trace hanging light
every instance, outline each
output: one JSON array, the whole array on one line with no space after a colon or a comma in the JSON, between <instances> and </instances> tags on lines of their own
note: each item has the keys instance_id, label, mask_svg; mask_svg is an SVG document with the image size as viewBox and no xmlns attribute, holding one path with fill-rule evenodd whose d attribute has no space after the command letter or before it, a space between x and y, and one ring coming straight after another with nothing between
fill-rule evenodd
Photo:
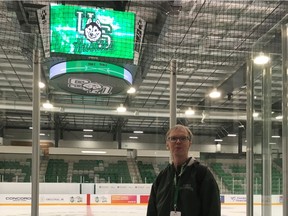
<instances>
[{"instance_id":1,"label":"hanging light","mask_svg":"<svg viewBox=\"0 0 288 216\"><path fill-rule=\"evenodd\" d=\"M216 89L214 89L210 92L209 97L212 98L219 98L221 96L221 92Z\"/></svg>"},{"instance_id":2,"label":"hanging light","mask_svg":"<svg viewBox=\"0 0 288 216\"><path fill-rule=\"evenodd\" d=\"M185 115L190 116L195 114L195 111L189 107L185 112Z\"/></svg>"},{"instance_id":3,"label":"hanging light","mask_svg":"<svg viewBox=\"0 0 288 216\"><path fill-rule=\"evenodd\" d=\"M43 108L46 109L52 109L54 107L53 104L52 105L48 99L44 104L43 102Z\"/></svg>"},{"instance_id":4,"label":"hanging light","mask_svg":"<svg viewBox=\"0 0 288 216\"><path fill-rule=\"evenodd\" d=\"M253 59L254 63L258 65L263 65L269 62L270 61L270 57L261 52L260 54Z\"/></svg>"},{"instance_id":5,"label":"hanging light","mask_svg":"<svg viewBox=\"0 0 288 216\"><path fill-rule=\"evenodd\" d=\"M259 113L257 112L253 112L252 116L253 114L253 118L254 116L255 118L259 117Z\"/></svg>"},{"instance_id":6,"label":"hanging light","mask_svg":"<svg viewBox=\"0 0 288 216\"><path fill-rule=\"evenodd\" d=\"M118 106L117 108L117 112L126 112L127 109L125 109L127 108L122 105L124 104L120 104L119 108Z\"/></svg>"},{"instance_id":7,"label":"hanging light","mask_svg":"<svg viewBox=\"0 0 288 216\"><path fill-rule=\"evenodd\" d=\"M127 91L128 94L134 94L136 91L137 90L133 87L130 87Z\"/></svg>"},{"instance_id":8,"label":"hanging light","mask_svg":"<svg viewBox=\"0 0 288 216\"><path fill-rule=\"evenodd\" d=\"M39 82L39 88L41 89L45 87L45 83L41 82Z\"/></svg>"}]
</instances>

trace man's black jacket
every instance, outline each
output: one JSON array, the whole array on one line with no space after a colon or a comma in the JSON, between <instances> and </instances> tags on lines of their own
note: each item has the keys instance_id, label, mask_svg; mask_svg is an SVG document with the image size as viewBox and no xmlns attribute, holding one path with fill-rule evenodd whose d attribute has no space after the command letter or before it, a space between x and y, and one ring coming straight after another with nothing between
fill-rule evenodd
<instances>
[{"instance_id":1,"label":"man's black jacket","mask_svg":"<svg viewBox=\"0 0 288 216\"><path fill-rule=\"evenodd\" d=\"M202 165L196 160L190 158L185 165L186 167L180 177L177 171L177 184L179 184L177 203L177 211L181 211L181 216L221 216L221 209L219 189L217 184L211 172L207 167ZM173 164L170 164L163 170L158 175L152 186L147 211L147 216L169 216L171 211L174 211L175 175L176 170Z\"/></svg>"}]
</instances>

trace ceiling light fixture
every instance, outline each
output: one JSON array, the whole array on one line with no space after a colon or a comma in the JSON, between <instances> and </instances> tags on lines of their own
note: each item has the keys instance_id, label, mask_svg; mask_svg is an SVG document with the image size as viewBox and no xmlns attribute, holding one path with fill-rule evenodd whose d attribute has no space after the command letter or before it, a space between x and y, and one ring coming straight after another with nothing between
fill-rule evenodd
<instances>
[{"instance_id":1,"label":"ceiling light fixture","mask_svg":"<svg viewBox=\"0 0 288 216\"><path fill-rule=\"evenodd\" d=\"M236 137L238 135L234 134L229 134L226 136L231 137Z\"/></svg>"},{"instance_id":2,"label":"ceiling light fixture","mask_svg":"<svg viewBox=\"0 0 288 216\"><path fill-rule=\"evenodd\" d=\"M83 136L83 137L88 138L92 138L94 136L92 135L86 134L84 135Z\"/></svg>"},{"instance_id":3,"label":"ceiling light fixture","mask_svg":"<svg viewBox=\"0 0 288 216\"><path fill-rule=\"evenodd\" d=\"M90 151L86 150L88 151L83 150L82 152L81 150L81 153L88 154L106 154L106 151Z\"/></svg>"},{"instance_id":4,"label":"ceiling light fixture","mask_svg":"<svg viewBox=\"0 0 288 216\"><path fill-rule=\"evenodd\" d=\"M189 107L185 112L185 116L186 115L190 116L195 114L195 111Z\"/></svg>"},{"instance_id":5,"label":"ceiling light fixture","mask_svg":"<svg viewBox=\"0 0 288 216\"><path fill-rule=\"evenodd\" d=\"M137 90L133 87L130 87L127 91L128 94L134 94L136 91Z\"/></svg>"},{"instance_id":6,"label":"ceiling light fixture","mask_svg":"<svg viewBox=\"0 0 288 216\"><path fill-rule=\"evenodd\" d=\"M117 108L117 112L124 113L122 112L126 112L127 109L125 109L127 108L122 105L124 104L119 104L121 105Z\"/></svg>"},{"instance_id":7,"label":"ceiling light fixture","mask_svg":"<svg viewBox=\"0 0 288 216\"><path fill-rule=\"evenodd\" d=\"M45 84L43 82L39 82L39 88L41 89L45 87Z\"/></svg>"},{"instance_id":8,"label":"ceiling light fixture","mask_svg":"<svg viewBox=\"0 0 288 216\"><path fill-rule=\"evenodd\" d=\"M93 129L83 129L84 132L93 132Z\"/></svg>"},{"instance_id":9,"label":"ceiling light fixture","mask_svg":"<svg viewBox=\"0 0 288 216\"><path fill-rule=\"evenodd\" d=\"M131 136L128 138L133 139L138 139L138 137L136 136Z\"/></svg>"},{"instance_id":10,"label":"ceiling light fixture","mask_svg":"<svg viewBox=\"0 0 288 216\"><path fill-rule=\"evenodd\" d=\"M220 139L216 139L213 141L218 142L222 142L224 140Z\"/></svg>"},{"instance_id":11,"label":"ceiling light fixture","mask_svg":"<svg viewBox=\"0 0 288 216\"><path fill-rule=\"evenodd\" d=\"M255 112L253 113L253 117L258 117L259 115L259 113Z\"/></svg>"},{"instance_id":12,"label":"ceiling light fixture","mask_svg":"<svg viewBox=\"0 0 288 216\"><path fill-rule=\"evenodd\" d=\"M52 109L54 107L53 104L52 105L48 99L44 104L43 102L43 108L46 109Z\"/></svg>"},{"instance_id":13,"label":"ceiling light fixture","mask_svg":"<svg viewBox=\"0 0 288 216\"><path fill-rule=\"evenodd\" d=\"M265 53L261 53L253 59L254 63L258 65L263 65L269 62L270 61L270 57L264 54Z\"/></svg>"},{"instance_id":14,"label":"ceiling light fixture","mask_svg":"<svg viewBox=\"0 0 288 216\"><path fill-rule=\"evenodd\" d=\"M138 134L143 134L143 131L133 131L133 133Z\"/></svg>"},{"instance_id":15,"label":"ceiling light fixture","mask_svg":"<svg viewBox=\"0 0 288 216\"><path fill-rule=\"evenodd\" d=\"M209 97L214 99L215 98L219 98L221 96L221 92L216 89L215 89L211 91L209 95Z\"/></svg>"}]
</instances>

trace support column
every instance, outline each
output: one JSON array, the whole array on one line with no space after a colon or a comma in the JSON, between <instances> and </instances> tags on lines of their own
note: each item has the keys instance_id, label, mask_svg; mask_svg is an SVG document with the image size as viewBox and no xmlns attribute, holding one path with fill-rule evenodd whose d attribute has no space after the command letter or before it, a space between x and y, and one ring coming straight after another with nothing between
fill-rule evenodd
<instances>
[{"instance_id":1,"label":"support column","mask_svg":"<svg viewBox=\"0 0 288 216\"><path fill-rule=\"evenodd\" d=\"M254 97L254 93L253 91L254 87L254 83L253 64L251 59L250 58L247 62L247 70L246 68L247 78L247 104L246 108L247 116L247 129L246 133L247 139L246 154L246 170L247 178L246 185L247 183L247 188L246 197L247 195L246 204L246 215L249 216L253 216L253 176L254 168L253 164L254 156L254 150L253 146L254 140L254 129L253 125L254 121L253 119Z\"/></svg>"},{"instance_id":2,"label":"support column","mask_svg":"<svg viewBox=\"0 0 288 216\"><path fill-rule=\"evenodd\" d=\"M117 127L117 149L122 149L122 131L121 127Z\"/></svg>"},{"instance_id":3,"label":"support column","mask_svg":"<svg viewBox=\"0 0 288 216\"><path fill-rule=\"evenodd\" d=\"M239 126L238 129L238 153L241 154L242 154L243 139L243 132L244 128L241 126Z\"/></svg>"},{"instance_id":4,"label":"support column","mask_svg":"<svg viewBox=\"0 0 288 216\"><path fill-rule=\"evenodd\" d=\"M119 117L116 125L116 129L117 145L117 149L122 149L122 128L124 125L124 119L121 117Z\"/></svg>"},{"instance_id":5,"label":"support column","mask_svg":"<svg viewBox=\"0 0 288 216\"><path fill-rule=\"evenodd\" d=\"M59 114L55 113L54 116L55 129L54 130L54 137L55 147L58 147L59 146L60 132L60 126L61 122L60 121Z\"/></svg>"},{"instance_id":6,"label":"support column","mask_svg":"<svg viewBox=\"0 0 288 216\"><path fill-rule=\"evenodd\" d=\"M40 153L40 99L40 93L39 84L41 71L40 56L40 51L41 50L37 49L33 51L33 101L32 124L32 128L33 126L32 135L32 171L31 169L32 177L32 194L31 215L34 216L38 216L39 214L39 187Z\"/></svg>"},{"instance_id":7,"label":"support column","mask_svg":"<svg viewBox=\"0 0 288 216\"><path fill-rule=\"evenodd\" d=\"M170 68L171 72L170 77L170 128L176 125L176 118L177 100L177 63L175 59L173 59L172 61L171 59Z\"/></svg>"},{"instance_id":8,"label":"support column","mask_svg":"<svg viewBox=\"0 0 288 216\"><path fill-rule=\"evenodd\" d=\"M288 85L287 87L288 79L288 35L287 37L288 32L287 27L288 29L288 24L285 24L281 26L282 34L282 68L283 82L282 87L283 85L282 98L282 110L283 114L282 127L282 163L283 165L282 170L283 188L282 192L283 196L283 215L288 215L288 182L288 177L287 179L288 173L288 136L287 138L288 132L288 99Z\"/></svg>"},{"instance_id":9,"label":"support column","mask_svg":"<svg viewBox=\"0 0 288 216\"><path fill-rule=\"evenodd\" d=\"M263 170L262 185L263 189L262 200L262 216L271 216L272 214L271 192L272 176L271 178L272 170L271 172L272 166L272 161L270 144L271 136L271 87L272 71L271 66L269 63L263 70L262 93L263 102L262 107L263 105L262 116L263 121L262 142L262 150Z\"/></svg>"},{"instance_id":10,"label":"support column","mask_svg":"<svg viewBox=\"0 0 288 216\"><path fill-rule=\"evenodd\" d=\"M4 126L1 126L0 129L0 146L3 145L4 145L4 139L3 141L4 133ZM1 178L0 180L1 182Z\"/></svg>"}]
</instances>

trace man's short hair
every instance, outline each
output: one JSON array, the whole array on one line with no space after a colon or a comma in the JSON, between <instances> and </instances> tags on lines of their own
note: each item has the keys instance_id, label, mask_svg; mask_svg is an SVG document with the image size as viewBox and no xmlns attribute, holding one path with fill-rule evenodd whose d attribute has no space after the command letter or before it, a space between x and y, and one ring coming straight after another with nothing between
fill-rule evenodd
<instances>
[{"instance_id":1,"label":"man's short hair","mask_svg":"<svg viewBox=\"0 0 288 216\"><path fill-rule=\"evenodd\" d=\"M176 124L176 125L172 127L167 131L166 136L166 141L172 131L179 129L183 129L186 130L186 131L188 135L189 140L191 141L193 137L193 135L190 129L189 128L189 127L179 124Z\"/></svg>"}]
</instances>

